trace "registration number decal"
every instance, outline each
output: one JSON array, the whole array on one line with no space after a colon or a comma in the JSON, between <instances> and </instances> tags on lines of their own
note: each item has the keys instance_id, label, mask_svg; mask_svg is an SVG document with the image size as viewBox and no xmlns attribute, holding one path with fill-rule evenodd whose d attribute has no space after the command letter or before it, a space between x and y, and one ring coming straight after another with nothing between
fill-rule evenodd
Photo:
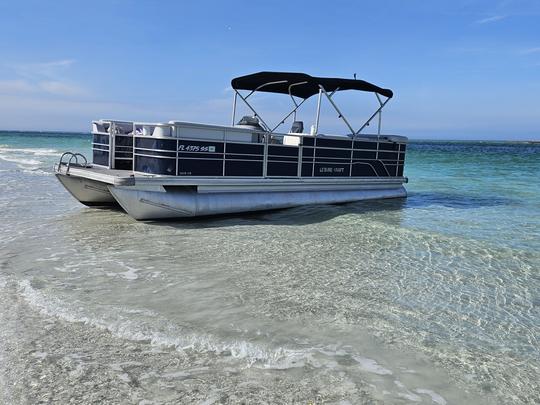
<instances>
[{"instance_id":1,"label":"registration number decal","mask_svg":"<svg viewBox=\"0 0 540 405\"><path fill-rule=\"evenodd\" d=\"M216 152L216 147L214 146L202 146L196 145L180 144L178 147L178 151L193 152L208 152L212 153Z\"/></svg>"}]
</instances>

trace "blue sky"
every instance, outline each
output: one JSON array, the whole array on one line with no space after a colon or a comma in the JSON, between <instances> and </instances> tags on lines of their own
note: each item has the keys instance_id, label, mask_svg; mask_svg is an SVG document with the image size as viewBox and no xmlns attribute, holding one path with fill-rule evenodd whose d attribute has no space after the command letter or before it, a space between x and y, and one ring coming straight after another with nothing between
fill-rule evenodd
<instances>
[{"instance_id":1,"label":"blue sky","mask_svg":"<svg viewBox=\"0 0 540 405\"><path fill-rule=\"evenodd\" d=\"M143 121L167 121L172 119L228 124L232 97L230 78L263 70L296 71L322 76L357 77L394 90L395 96L384 113L383 132L407 135L412 138L469 139L540 139L540 0L473 1L401 0L389 1L116 1L18 1L0 1L0 129L87 131L92 118L113 118ZM358 127L377 103L372 95L343 92L338 98L351 121ZM265 95L254 101L273 119L287 108L283 101ZM328 130L342 131L333 112L326 108L323 115ZM303 118L308 125L313 117L310 109Z\"/></svg>"}]
</instances>

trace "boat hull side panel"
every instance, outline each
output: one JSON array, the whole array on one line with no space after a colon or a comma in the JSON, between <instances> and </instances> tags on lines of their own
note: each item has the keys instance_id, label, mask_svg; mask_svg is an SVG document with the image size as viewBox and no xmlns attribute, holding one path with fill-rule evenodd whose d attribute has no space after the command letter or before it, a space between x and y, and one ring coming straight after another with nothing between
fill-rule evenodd
<instances>
[{"instance_id":1,"label":"boat hull side panel","mask_svg":"<svg viewBox=\"0 0 540 405\"><path fill-rule=\"evenodd\" d=\"M407 195L405 188L400 184L392 187L354 190L322 191L269 192L247 193L219 193L205 194L192 191L183 191L161 192L138 190L132 187L121 187L109 186L109 190L126 212L137 220L144 220L174 218L191 217L288 208L297 206L319 204L333 204L374 199L401 198Z\"/></svg>"}]
</instances>

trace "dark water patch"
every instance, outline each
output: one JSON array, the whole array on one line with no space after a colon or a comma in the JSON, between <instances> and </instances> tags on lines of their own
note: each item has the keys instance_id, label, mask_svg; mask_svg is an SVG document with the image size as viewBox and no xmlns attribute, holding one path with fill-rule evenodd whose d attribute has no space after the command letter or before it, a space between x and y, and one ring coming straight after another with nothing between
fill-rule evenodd
<instances>
[{"instance_id":1,"label":"dark water patch","mask_svg":"<svg viewBox=\"0 0 540 405\"><path fill-rule=\"evenodd\" d=\"M540 155L540 144L529 143L497 142L479 141L475 142L447 141L411 141L408 148L409 151L424 152L464 153L471 154L491 154L502 155L506 154L527 155L536 154Z\"/></svg>"},{"instance_id":2,"label":"dark water patch","mask_svg":"<svg viewBox=\"0 0 540 405\"><path fill-rule=\"evenodd\" d=\"M406 207L416 208L437 205L448 208L471 209L485 207L508 206L521 204L518 200L508 198L494 195L490 196L481 196L431 192L411 192L408 197Z\"/></svg>"},{"instance_id":3,"label":"dark water patch","mask_svg":"<svg viewBox=\"0 0 540 405\"><path fill-rule=\"evenodd\" d=\"M36 138L72 138L91 139L91 134L83 132L62 132L46 131L42 132L40 131L0 131L0 137L13 137Z\"/></svg>"}]
</instances>

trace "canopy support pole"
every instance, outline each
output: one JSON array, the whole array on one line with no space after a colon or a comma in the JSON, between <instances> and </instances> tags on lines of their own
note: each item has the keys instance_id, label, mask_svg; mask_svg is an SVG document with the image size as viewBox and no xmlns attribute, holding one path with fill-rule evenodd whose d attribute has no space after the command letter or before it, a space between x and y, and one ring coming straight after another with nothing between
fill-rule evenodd
<instances>
[{"instance_id":1,"label":"canopy support pole","mask_svg":"<svg viewBox=\"0 0 540 405\"><path fill-rule=\"evenodd\" d=\"M291 74L290 79L287 74L281 73L276 73L274 77L269 71L268 78L278 78L285 77L285 79L259 84L265 78L264 73L261 78L245 84L238 85L238 88L242 88L246 90L251 90L248 94L244 96L234 87L235 93L233 102L232 123L233 126L236 117L237 97L240 97L258 120L265 131L272 132L285 122L293 113L295 122L297 118L297 111L307 98L315 94L315 91L318 86L318 92L317 109L315 123L311 131L315 137L319 132L322 98L323 92L332 106L349 129L353 138L361 133L364 128L370 125L371 121L377 116L378 122L377 134L380 135L382 130L382 111L384 107L392 97L392 91L385 89L381 89L366 82L355 82L345 79L329 79L313 77L302 74ZM258 91L264 91L265 86L278 85L283 85L288 84L288 93L295 107L272 129L260 116L247 100L252 94ZM345 90L350 89L360 90L374 93L380 106L356 132L352 126L336 104L333 99L334 94L340 90L341 84ZM304 99L298 103L293 95L292 87L309 84L303 91L299 91L300 97ZM278 86L268 91L274 93L285 93L283 86ZM305 80L291 84L292 78L297 76L301 81L300 77ZM325 82L333 90L329 94L324 87ZM386 98L383 102L381 98L384 95ZM244 77L232 80L243 79Z\"/></svg>"},{"instance_id":2,"label":"canopy support pole","mask_svg":"<svg viewBox=\"0 0 540 405\"><path fill-rule=\"evenodd\" d=\"M263 125L264 129L269 132L273 132L269 129L271 128L266 123L255 110L240 93L238 90L235 90L238 95L242 100L255 115Z\"/></svg>"},{"instance_id":3,"label":"canopy support pole","mask_svg":"<svg viewBox=\"0 0 540 405\"><path fill-rule=\"evenodd\" d=\"M235 89L235 92L233 100L233 104L232 119L231 126L234 126L235 124L235 116L236 112L237 100L238 93Z\"/></svg>"},{"instance_id":4,"label":"canopy support pole","mask_svg":"<svg viewBox=\"0 0 540 405\"><path fill-rule=\"evenodd\" d=\"M271 131L272 132L274 132L278 127L284 123L286 119L292 115L293 113L296 114L296 112L301 105L307 100L305 99L304 99L298 104L295 103L295 106L296 105L294 109L287 114Z\"/></svg>"},{"instance_id":5,"label":"canopy support pole","mask_svg":"<svg viewBox=\"0 0 540 405\"><path fill-rule=\"evenodd\" d=\"M317 109L315 125L315 131L314 135L316 136L318 133L320 117L321 102L322 94L322 89L319 89L317 104Z\"/></svg>"},{"instance_id":6,"label":"canopy support pole","mask_svg":"<svg viewBox=\"0 0 540 405\"><path fill-rule=\"evenodd\" d=\"M293 120L296 121L296 111L305 100L305 98L299 105L294 98L294 97L291 92L292 87L299 85L305 84L308 82L304 81L302 82L294 83L290 85L288 89L289 95L293 103L296 107L293 111L294 112L294 116ZM284 120L288 118L290 115L289 113L274 129L274 130L280 125L282 124Z\"/></svg>"},{"instance_id":7,"label":"canopy support pole","mask_svg":"<svg viewBox=\"0 0 540 405\"><path fill-rule=\"evenodd\" d=\"M285 80L280 80L282 81L277 81L265 83L259 86L250 92L245 98L245 99L249 98L252 94L258 91L262 88L269 85L287 83L287 81Z\"/></svg>"},{"instance_id":8,"label":"canopy support pole","mask_svg":"<svg viewBox=\"0 0 540 405\"><path fill-rule=\"evenodd\" d=\"M382 102L380 106L371 116L362 126L358 131L354 132L353 131L354 135L358 135L365 127L369 125L370 121L378 114L382 111L383 108L387 103L390 99L391 98L387 98L384 102Z\"/></svg>"},{"instance_id":9,"label":"canopy support pole","mask_svg":"<svg viewBox=\"0 0 540 405\"><path fill-rule=\"evenodd\" d=\"M271 129L255 110L240 93L238 90L235 90L238 95L242 100L255 115L263 125L264 129L269 132L273 132L269 130Z\"/></svg>"},{"instance_id":10,"label":"canopy support pole","mask_svg":"<svg viewBox=\"0 0 540 405\"><path fill-rule=\"evenodd\" d=\"M356 135L354 130L347 120L343 115L337 106L334 102L331 97L338 89L334 90L334 91L331 96L328 94L322 85L319 85L320 88L334 108L338 113L340 118L343 120L350 130L352 135Z\"/></svg>"},{"instance_id":11,"label":"canopy support pole","mask_svg":"<svg viewBox=\"0 0 540 405\"><path fill-rule=\"evenodd\" d=\"M378 135L382 134L381 133L382 114L382 110L380 110L378 116ZM378 93L374 93L377 98L378 102L379 102L380 106L382 106L382 102L380 96L379 97Z\"/></svg>"}]
</instances>

